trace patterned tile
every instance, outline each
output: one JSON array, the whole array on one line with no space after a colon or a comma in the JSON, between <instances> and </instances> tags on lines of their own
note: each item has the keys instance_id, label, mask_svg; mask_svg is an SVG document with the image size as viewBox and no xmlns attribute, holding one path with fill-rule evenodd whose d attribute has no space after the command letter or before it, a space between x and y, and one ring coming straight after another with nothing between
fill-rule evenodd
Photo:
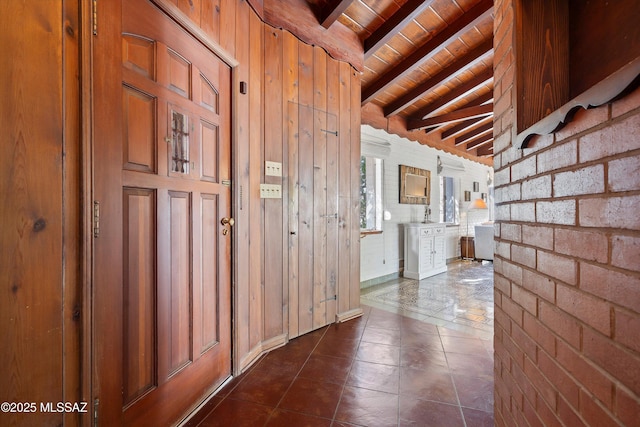
<instances>
[{"instance_id":1,"label":"patterned tile","mask_svg":"<svg viewBox=\"0 0 640 427\"><path fill-rule=\"evenodd\" d=\"M384 309L395 309L397 313L437 325L443 326L487 339L492 336L494 319L493 296L493 264L489 262L474 262L463 261L450 264L447 272L418 281L412 279L400 278L362 290L361 303Z\"/></svg>"}]
</instances>

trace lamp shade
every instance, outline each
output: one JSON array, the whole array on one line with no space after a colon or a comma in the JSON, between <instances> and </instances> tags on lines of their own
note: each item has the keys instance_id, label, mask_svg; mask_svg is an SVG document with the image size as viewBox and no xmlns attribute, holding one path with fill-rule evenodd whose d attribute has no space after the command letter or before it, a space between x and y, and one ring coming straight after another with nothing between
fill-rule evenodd
<instances>
[{"instance_id":1,"label":"lamp shade","mask_svg":"<svg viewBox=\"0 0 640 427\"><path fill-rule=\"evenodd\" d=\"M483 199L477 198L479 199L474 200L469 209L486 209L488 208L487 205Z\"/></svg>"}]
</instances>

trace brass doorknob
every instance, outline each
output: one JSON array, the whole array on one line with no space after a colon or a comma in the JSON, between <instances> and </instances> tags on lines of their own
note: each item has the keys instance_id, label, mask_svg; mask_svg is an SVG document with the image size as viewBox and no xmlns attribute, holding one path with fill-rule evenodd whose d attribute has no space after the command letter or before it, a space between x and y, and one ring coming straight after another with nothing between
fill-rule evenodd
<instances>
[{"instance_id":1,"label":"brass doorknob","mask_svg":"<svg viewBox=\"0 0 640 427\"><path fill-rule=\"evenodd\" d=\"M235 224L235 220L233 218L229 218L225 217L221 219L221 223L223 226L230 225L228 226L232 226Z\"/></svg>"}]
</instances>

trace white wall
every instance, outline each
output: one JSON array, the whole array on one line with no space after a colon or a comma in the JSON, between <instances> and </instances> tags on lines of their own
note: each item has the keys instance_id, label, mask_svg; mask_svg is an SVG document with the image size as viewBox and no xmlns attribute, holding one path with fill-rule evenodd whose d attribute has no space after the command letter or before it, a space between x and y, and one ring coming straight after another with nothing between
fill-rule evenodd
<instances>
[{"instance_id":1,"label":"white wall","mask_svg":"<svg viewBox=\"0 0 640 427\"><path fill-rule=\"evenodd\" d=\"M439 202L440 194L437 170L437 161L438 155L445 162L461 163L465 170L460 176L461 180L460 199L461 213L460 226L447 227L447 259L460 257L459 237L466 234L466 208L469 203L463 200L465 190L472 191L474 180L480 183L479 192L472 193L472 200L479 198L482 193L488 193L487 174L493 175L492 168L391 134L363 124L362 129L363 145L368 140L389 142L390 146L386 153L380 155L384 160L384 187L383 206L388 219L383 221L383 232L379 234L371 234L361 238L361 282L399 272L399 262L403 259L404 232L402 224L410 222L422 222L424 217L424 205L399 204L399 164L431 170L431 221L439 221ZM469 235L473 235L473 225L490 219L491 210L471 211L469 215ZM363 154L367 151L363 148Z\"/></svg>"}]
</instances>

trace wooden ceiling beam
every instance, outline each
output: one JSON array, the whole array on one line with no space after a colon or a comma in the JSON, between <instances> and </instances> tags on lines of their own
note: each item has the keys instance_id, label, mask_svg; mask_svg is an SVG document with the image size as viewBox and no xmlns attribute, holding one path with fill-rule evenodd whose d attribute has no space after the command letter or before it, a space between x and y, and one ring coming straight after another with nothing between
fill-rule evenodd
<instances>
[{"instance_id":1,"label":"wooden ceiling beam","mask_svg":"<svg viewBox=\"0 0 640 427\"><path fill-rule=\"evenodd\" d=\"M413 130L436 125L441 125L465 120L470 118L487 116L493 114L493 103L487 104L459 109L449 113L421 120L412 120L407 123L407 130Z\"/></svg>"},{"instance_id":2,"label":"wooden ceiling beam","mask_svg":"<svg viewBox=\"0 0 640 427\"><path fill-rule=\"evenodd\" d=\"M328 29L344 12L351 4L354 0L337 0L332 3L328 3L326 7L318 14L318 20L322 27Z\"/></svg>"},{"instance_id":3,"label":"wooden ceiling beam","mask_svg":"<svg viewBox=\"0 0 640 427\"><path fill-rule=\"evenodd\" d=\"M432 38L402 61L394 67L389 72L382 75L376 80L362 90L361 97L362 105L370 101L387 87L401 78L405 76L417 68L420 64L436 55L439 51L474 27L486 18L490 17L493 11L493 0L482 0L465 13L457 20Z\"/></svg>"},{"instance_id":4,"label":"wooden ceiling beam","mask_svg":"<svg viewBox=\"0 0 640 427\"><path fill-rule=\"evenodd\" d=\"M490 132L484 135L480 136L479 136L470 142L466 144L466 150L469 151L475 148L491 143L493 140L493 134L494 133Z\"/></svg>"},{"instance_id":5,"label":"wooden ceiling beam","mask_svg":"<svg viewBox=\"0 0 640 427\"><path fill-rule=\"evenodd\" d=\"M364 41L364 57L366 61L375 52L387 43L390 39L396 35L412 21L430 6L434 0L409 0L368 37Z\"/></svg>"},{"instance_id":6,"label":"wooden ceiling beam","mask_svg":"<svg viewBox=\"0 0 640 427\"><path fill-rule=\"evenodd\" d=\"M492 123L493 125L493 119L492 115L487 117L482 117L466 120L448 129L444 130L441 134L441 139L446 139L460 134L466 131L471 129L476 126L485 122Z\"/></svg>"},{"instance_id":7,"label":"wooden ceiling beam","mask_svg":"<svg viewBox=\"0 0 640 427\"><path fill-rule=\"evenodd\" d=\"M493 124L494 123L490 122L483 125L468 131L460 136L455 138L454 146L455 145L457 146L465 143L474 138L489 131L493 131Z\"/></svg>"},{"instance_id":8,"label":"wooden ceiling beam","mask_svg":"<svg viewBox=\"0 0 640 427\"><path fill-rule=\"evenodd\" d=\"M384 113L386 117L396 114L412 104L418 99L434 89L445 81L452 78L459 73L475 65L481 61L485 55L493 49L493 42L492 38L485 41L468 52L463 56L459 58L426 81L417 86L392 102L388 106L384 107Z\"/></svg>"},{"instance_id":9,"label":"wooden ceiling beam","mask_svg":"<svg viewBox=\"0 0 640 427\"><path fill-rule=\"evenodd\" d=\"M492 67L488 67L469 81L457 86L452 90L443 96L438 98L433 102L421 108L412 114L411 118L419 120L425 118L430 114L456 100L464 97L478 88L478 86L485 84L493 78L493 71Z\"/></svg>"},{"instance_id":10,"label":"wooden ceiling beam","mask_svg":"<svg viewBox=\"0 0 640 427\"><path fill-rule=\"evenodd\" d=\"M479 147L476 153L478 155L476 156L484 157L489 156L493 156L493 145L487 146Z\"/></svg>"}]
</instances>

